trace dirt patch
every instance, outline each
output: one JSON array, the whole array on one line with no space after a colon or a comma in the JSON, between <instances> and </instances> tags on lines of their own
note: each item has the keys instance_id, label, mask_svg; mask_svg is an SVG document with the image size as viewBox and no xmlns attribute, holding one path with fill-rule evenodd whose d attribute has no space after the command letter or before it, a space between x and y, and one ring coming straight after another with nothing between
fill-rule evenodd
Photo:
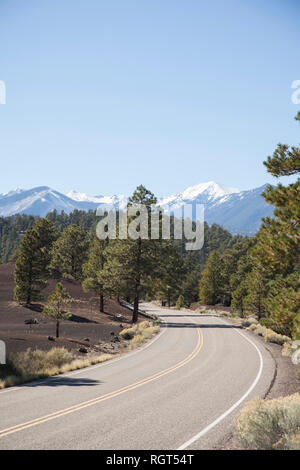
<instances>
[{"instance_id":1,"label":"dirt patch","mask_svg":"<svg viewBox=\"0 0 300 470\"><path fill-rule=\"evenodd\" d=\"M60 337L54 341L48 340L48 336L55 336L55 323L50 319L46 319L41 314L44 303L36 303L30 309L20 305L13 300L14 280L14 265L12 263L0 265L0 338L6 342L7 353L24 351L28 348L48 350L55 346L65 347L69 350L78 350L80 346L84 346L88 351L103 352L118 352L119 344L115 339L123 328L130 326L132 313L113 299L106 299L104 313L99 312L98 302L92 294L84 292L79 282L58 279L56 273L55 278L49 280L49 284L43 292L45 300L54 289L56 284L59 280L75 300L70 307L71 318L67 321L62 322L60 328Z\"/></svg>"}]
</instances>

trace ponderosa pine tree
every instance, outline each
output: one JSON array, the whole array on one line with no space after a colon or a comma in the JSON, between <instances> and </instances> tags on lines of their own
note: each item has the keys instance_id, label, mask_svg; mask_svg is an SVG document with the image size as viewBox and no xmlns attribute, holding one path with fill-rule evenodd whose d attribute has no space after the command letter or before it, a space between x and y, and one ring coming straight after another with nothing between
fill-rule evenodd
<instances>
[{"instance_id":1,"label":"ponderosa pine tree","mask_svg":"<svg viewBox=\"0 0 300 470\"><path fill-rule=\"evenodd\" d=\"M59 338L59 329L61 321L68 320L72 315L68 312L66 310L68 306L73 300L68 292L61 283L57 283L55 290L51 293L43 310L42 315L52 318L56 323L56 337Z\"/></svg>"},{"instance_id":2,"label":"ponderosa pine tree","mask_svg":"<svg viewBox=\"0 0 300 470\"><path fill-rule=\"evenodd\" d=\"M100 240L96 235L91 244L88 261L83 265L83 273L84 279L82 283L83 289L86 291L93 291L99 299L99 308L100 312L104 312L104 296L105 292L102 279L101 281L101 272L103 271L105 263L105 249L108 243L107 239L105 240Z\"/></svg>"},{"instance_id":3,"label":"ponderosa pine tree","mask_svg":"<svg viewBox=\"0 0 300 470\"><path fill-rule=\"evenodd\" d=\"M213 250L210 254L205 265L199 284L199 299L201 303L208 305L213 305L217 303L222 297L223 292L224 288L223 282L222 267L222 260L220 255L217 251Z\"/></svg>"},{"instance_id":4,"label":"ponderosa pine tree","mask_svg":"<svg viewBox=\"0 0 300 470\"><path fill-rule=\"evenodd\" d=\"M150 224L146 227L136 227L137 239L133 239L130 235L127 239L119 239L110 241L105 251L106 257L106 263L101 276L105 288L117 294L125 294L125 297L130 296L133 300L133 309L132 322L135 323L138 317L139 300L142 292L149 287L154 276L156 276L159 268L158 257L160 242L157 240L151 240L149 230ZM128 207L140 204L146 207L149 215L152 206L157 201L155 196L143 186L139 185L128 202ZM143 229L147 229L149 238L144 240L139 234ZM130 224L135 217L130 216L128 220Z\"/></svg>"},{"instance_id":5,"label":"ponderosa pine tree","mask_svg":"<svg viewBox=\"0 0 300 470\"><path fill-rule=\"evenodd\" d=\"M171 306L171 302L175 302L181 292L181 288L184 277L184 264L183 259L177 247L168 241L164 240L161 240L159 250L157 250L157 254L158 276L155 277L153 285L153 289L156 297L164 303L166 302L169 307Z\"/></svg>"},{"instance_id":6,"label":"ponderosa pine tree","mask_svg":"<svg viewBox=\"0 0 300 470\"><path fill-rule=\"evenodd\" d=\"M272 269L273 274L287 275L296 270L300 270L300 184L300 148L279 144L272 157L270 155L264 163L269 173L276 178L286 176L298 175L297 182L284 186L280 183L275 187L269 186L263 194L267 202L271 204L275 207L273 218L269 217L263 220L262 226L254 253L259 263L269 271ZM300 121L300 112L295 120Z\"/></svg>"},{"instance_id":7,"label":"ponderosa pine tree","mask_svg":"<svg viewBox=\"0 0 300 470\"><path fill-rule=\"evenodd\" d=\"M52 254L51 267L57 269L64 275L70 275L80 281L82 278L82 266L87 261L90 242L90 238L87 232L78 226L72 225L65 229L53 245Z\"/></svg>"},{"instance_id":8,"label":"ponderosa pine tree","mask_svg":"<svg viewBox=\"0 0 300 470\"><path fill-rule=\"evenodd\" d=\"M290 325L290 334L293 334L292 325L293 318L300 313L300 302L299 295L292 294L296 291L293 273L299 279L300 267L300 179L300 148L279 144L272 157L270 155L265 163L269 173L275 177L292 176L297 175L297 180L293 183L286 186L279 184L275 187L269 186L263 194L267 202L274 206L274 217L263 218L263 223L257 237L257 245L250 251L255 264L264 278L268 280L265 306L266 310L266 315L272 317L276 323ZM271 290L272 282L282 279L286 282L281 291L279 282L276 296L273 289ZM300 112L295 119L300 122ZM282 311L282 321L279 319ZM290 311L287 310L290 303Z\"/></svg>"},{"instance_id":9,"label":"ponderosa pine tree","mask_svg":"<svg viewBox=\"0 0 300 470\"><path fill-rule=\"evenodd\" d=\"M21 243L15 264L15 279L16 285L14 293L15 299L21 302L25 302L28 306L34 301L43 299L41 290L45 288L47 284L47 280L51 273L49 267L51 256L51 249L57 237L57 233L53 224L49 221L45 219L40 219L33 224L32 228L28 229Z\"/></svg>"}]
</instances>

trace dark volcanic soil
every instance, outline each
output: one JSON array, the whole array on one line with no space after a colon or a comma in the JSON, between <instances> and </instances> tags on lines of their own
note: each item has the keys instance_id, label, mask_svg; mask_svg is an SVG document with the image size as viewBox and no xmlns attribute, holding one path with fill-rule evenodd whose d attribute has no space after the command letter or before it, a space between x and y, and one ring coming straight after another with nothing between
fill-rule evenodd
<instances>
[{"instance_id":1,"label":"dark volcanic soil","mask_svg":"<svg viewBox=\"0 0 300 470\"><path fill-rule=\"evenodd\" d=\"M103 343L110 343L114 335L118 335L122 328L128 326L131 321L131 311L119 305L116 301L108 299L105 303L105 313L100 313L96 300L92 294L83 292L81 285L74 281L50 279L47 287L43 292L46 300L51 291L55 288L56 282L60 281L75 300L70 307L69 310L72 315L71 319L60 324L60 338L53 341L48 340L48 336L55 336L55 322L42 316L41 312L43 305L37 303L30 309L20 305L13 300L14 278L14 264L2 264L0 268L0 339L6 342L7 353L23 351L30 347L48 350L55 346L63 346L70 350L78 350L81 344L91 350L105 350L107 345L103 347ZM29 325L24 320L36 319L38 323ZM123 316L121 320L115 317L119 314ZM110 349L114 348L113 343L109 345Z\"/></svg>"}]
</instances>

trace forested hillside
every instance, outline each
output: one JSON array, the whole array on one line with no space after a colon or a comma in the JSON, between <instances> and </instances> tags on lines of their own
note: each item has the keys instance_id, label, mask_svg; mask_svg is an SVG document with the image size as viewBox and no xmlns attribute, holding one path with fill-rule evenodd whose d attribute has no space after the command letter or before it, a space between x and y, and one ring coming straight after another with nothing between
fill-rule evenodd
<instances>
[{"instance_id":1,"label":"forested hillside","mask_svg":"<svg viewBox=\"0 0 300 470\"><path fill-rule=\"evenodd\" d=\"M214 304L219 302L230 305L242 315L256 314L262 323L279 333L286 334L300 339L300 189L300 149L279 144L272 156L264 163L268 172L276 178L295 175L299 178L293 183L285 186L280 184L276 187L268 186L263 194L267 202L275 206L274 218L268 217L262 220L261 228L255 237L246 240L230 249L226 249L221 255L214 251L210 253L203 272L200 283L200 302ZM295 120L300 121L300 112Z\"/></svg>"}]
</instances>

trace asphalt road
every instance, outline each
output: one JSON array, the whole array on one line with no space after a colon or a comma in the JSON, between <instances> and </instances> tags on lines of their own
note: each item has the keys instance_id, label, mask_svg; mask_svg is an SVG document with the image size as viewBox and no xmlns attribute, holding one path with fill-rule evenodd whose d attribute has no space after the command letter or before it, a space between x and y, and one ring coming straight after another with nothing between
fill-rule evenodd
<instances>
[{"instance_id":1,"label":"asphalt road","mask_svg":"<svg viewBox=\"0 0 300 470\"><path fill-rule=\"evenodd\" d=\"M18 387L2 390L0 394L0 449L153 449L157 450L182 449L207 449L218 448L231 431L237 413L245 402L255 396L263 396L272 381L274 370L273 360L267 351L248 333L232 326L220 318L163 309L146 304L142 307L157 313L166 323L157 337L145 346L112 361L75 372Z\"/></svg>"}]
</instances>

